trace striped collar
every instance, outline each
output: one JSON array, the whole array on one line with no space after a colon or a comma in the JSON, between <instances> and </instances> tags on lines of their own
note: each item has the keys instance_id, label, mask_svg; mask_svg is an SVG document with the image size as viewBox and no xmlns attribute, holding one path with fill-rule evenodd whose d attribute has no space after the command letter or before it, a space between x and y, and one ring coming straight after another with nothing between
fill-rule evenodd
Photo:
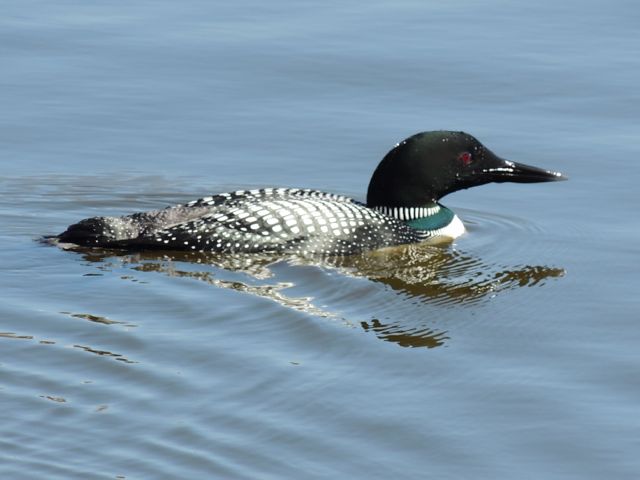
<instances>
[{"instance_id":1,"label":"striped collar","mask_svg":"<svg viewBox=\"0 0 640 480\"><path fill-rule=\"evenodd\" d=\"M439 213L441 209L440 204L434 204L433 206L425 207L396 207L376 206L371 208L383 214L400 220L409 221L421 218L430 217Z\"/></svg>"}]
</instances>

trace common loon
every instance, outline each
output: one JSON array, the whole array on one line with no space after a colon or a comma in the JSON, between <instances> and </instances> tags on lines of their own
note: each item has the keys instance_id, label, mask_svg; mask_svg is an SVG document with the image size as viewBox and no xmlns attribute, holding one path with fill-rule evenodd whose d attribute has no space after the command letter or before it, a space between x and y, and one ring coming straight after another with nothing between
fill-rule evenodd
<instances>
[{"instance_id":1,"label":"common loon","mask_svg":"<svg viewBox=\"0 0 640 480\"><path fill-rule=\"evenodd\" d=\"M464 225L452 211L438 202L441 197L455 191L492 182L543 182L566 179L562 174L502 159L493 153L472 136L464 132L432 131L416 134L395 145L377 166L370 181L365 204L344 196L307 189L285 188L269 188L222 193L164 209L117 217L93 217L72 225L56 238L59 242L106 248L181 250L230 253L275 252L302 254L345 255L396 245L439 239L453 239L464 233Z\"/></svg>"}]
</instances>

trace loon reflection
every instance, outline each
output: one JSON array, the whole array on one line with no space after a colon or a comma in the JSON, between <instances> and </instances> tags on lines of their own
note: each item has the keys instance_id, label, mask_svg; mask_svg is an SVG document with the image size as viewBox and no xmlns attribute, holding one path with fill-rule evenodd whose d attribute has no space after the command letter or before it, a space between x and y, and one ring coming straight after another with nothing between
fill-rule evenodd
<instances>
[{"instance_id":1,"label":"loon reflection","mask_svg":"<svg viewBox=\"0 0 640 480\"><path fill-rule=\"evenodd\" d=\"M564 276L565 271L561 268L538 265L510 267L487 263L476 256L446 247L420 244L402 246L346 257L314 259L260 254L221 255L186 252L142 252L128 253L116 250L89 249L78 246L72 250L82 254L86 261L98 262L101 270L119 264L140 272L159 272L171 276L193 278L218 287L231 289L274 301L287 308L326 318L338 320L351 327L357 326L383 340L404 347L424 347L431 348L445 345L449 338L449 332L438 328L438 307L462 307L480 304L506 290L543 285L547 280ZM291 268L308 267L326 272L336 271L346 276L366 279L391 289L402 300L433 306L436 310L420 311L416 321L415 307L409 317L394 314L397 305L369 305L371 315L366 318L350 319L340 313L341 305L329 310L319 298L315 303L311 297L287 295L286 290L298 285L298 280L291 280ZM323 288L313 277L314 297ZM198 264L198 270L193 271L193 264ZM333 275L325 281L334 282ZM364 303L370 299L359 297Z\"/></svg>"}]
</instances>

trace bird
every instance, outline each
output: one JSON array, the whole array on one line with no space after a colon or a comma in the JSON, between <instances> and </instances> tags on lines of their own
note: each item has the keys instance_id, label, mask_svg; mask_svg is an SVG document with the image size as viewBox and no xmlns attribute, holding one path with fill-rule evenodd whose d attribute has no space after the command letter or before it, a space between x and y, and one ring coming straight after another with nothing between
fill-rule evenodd
<instances>
[{"instance_id":1,"label":"bird","mask_svg":"<svg viewBox=\"0 0 640 480\"><path fill-rule=\"evenodd\" d=\"M493 182L509 182L528 183L567 180L563 174L504 159L496 155L473 136L465 132L440 130L417 133L396 144L382 159L371 177L364 203L342 195L304 188L264 188L221 193L162 209L121 216L104 216L88 218L72 225L56 237L58 243L113 249L187 251L228 254L272 252L286 254L344 256L398 245L425 242L453 241L465 232L464 224L454 212L440 203L442 197L456 191Z\"/></svg>"}]
</instances>

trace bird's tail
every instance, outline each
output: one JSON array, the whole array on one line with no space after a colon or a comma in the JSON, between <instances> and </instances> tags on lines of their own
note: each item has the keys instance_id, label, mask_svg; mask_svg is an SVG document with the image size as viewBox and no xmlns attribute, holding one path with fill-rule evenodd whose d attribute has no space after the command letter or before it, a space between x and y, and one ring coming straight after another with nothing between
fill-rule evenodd
<instances>
[{"instance_id":1,"label":"bird's tail","mask_svg":"<svg viewBox=\"0 0 640 480\"><path fill-rule=\"evenodd\" d=\"M136 238L140 233L139 226L131 218L125 217L93 217L81 221L68 227L67 230L57 236L57 240L61 243L71 243L83 246L107 246L119 243Z\"/></svg>"}]
</instances>

